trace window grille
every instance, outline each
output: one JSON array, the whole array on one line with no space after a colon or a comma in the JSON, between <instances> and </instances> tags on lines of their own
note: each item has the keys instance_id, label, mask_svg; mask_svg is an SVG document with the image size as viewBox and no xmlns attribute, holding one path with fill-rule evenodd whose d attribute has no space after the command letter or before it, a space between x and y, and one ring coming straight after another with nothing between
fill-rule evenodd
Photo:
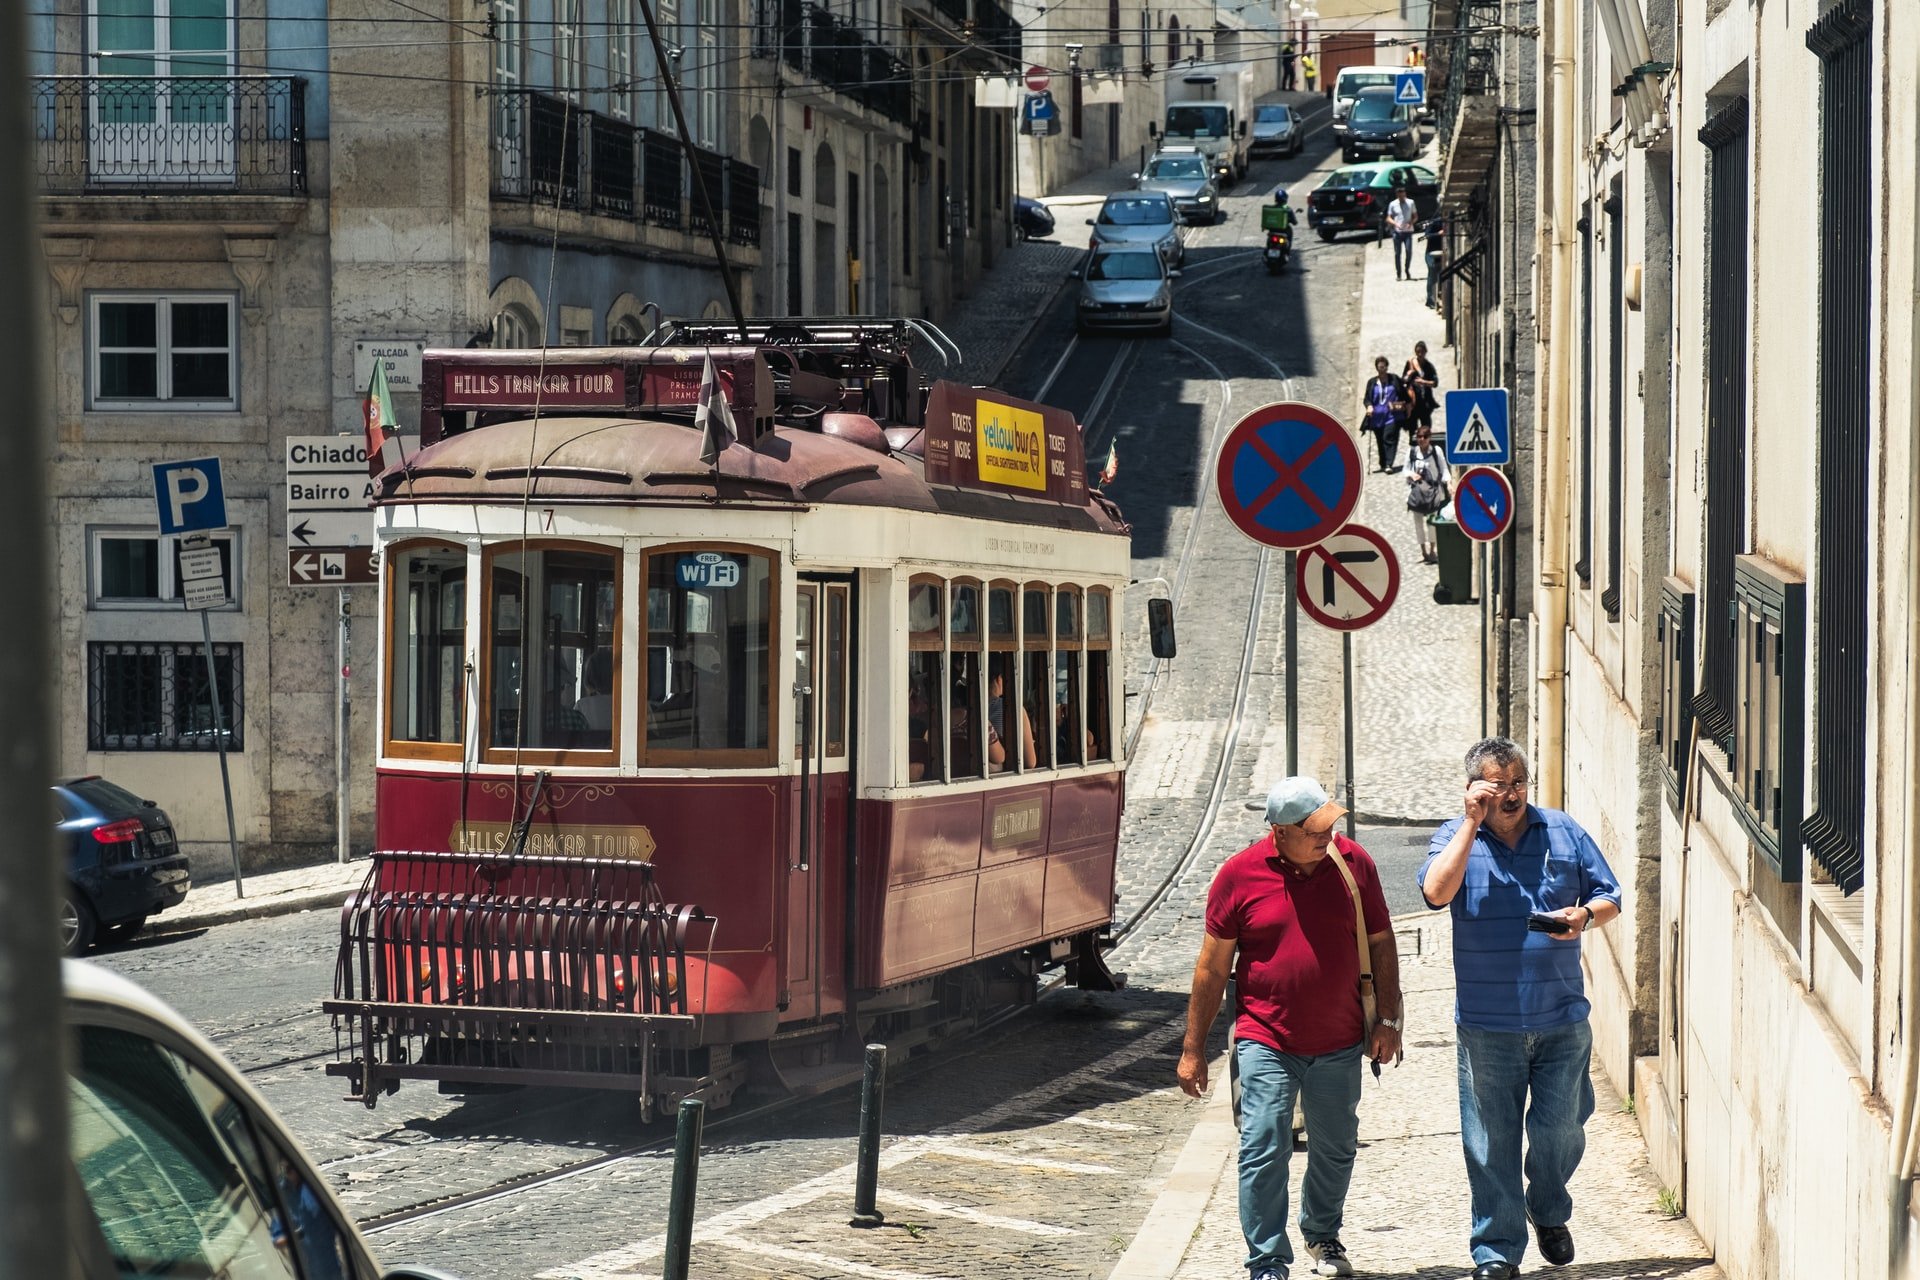
<instances>
[{"instance_id":1,"label":"window grille","mask_svg":"<svg viewBox=\"0 0 1920 1280\"><path fill-rule=\"evenodd\" d=\"M1607 216L1609 273L1608 294L1609 360L1607 490L1607 552L1606 583L1600 599L1609 621L1619 622L1621 607L1620 585L1624 559L1623 512L1625 497L1625 383L1626 377L1624 280L1626 245L1621 181L1616 178L1603 208Z\"/></svg>"},{"instance_id":2,"label":"window grille","mask_svg":"<svg viewBox=\"0 0 1920 1280\"><path fill-rule=\"evenodd\" d=\"M1844 0L1810 29L1807 44L1821 59L1821 261L1815 578L1817 639L1815 672L1814 810L1805 832L1810 854L1845 894L1863 886L1866 767L1869 506L1863 499L1871 483L1871 418L1875 373L1871 359L1871 298L1875 288L1872 230L1877 214L1872 167L1874 104L1870 4L1865 0Z\"/></svg>"},{"instance_id":3,"label":"window grille","mask_svg":"<svg viewBox=\"0 0 1920 1280\"><path fill-rule=\"evenodd\" d=\"M1579 290L1578 296L1581 314L1581 352L1579 450L1579 484L1578 557L1573 566L1582 586L1590 587L1592 579L1593 486L1594 469L1592 392L1594 371L1593 350L1593 244L1590 217L1582 217Z\"/></svg>"},{"instance_id":4,"label":"window grille","mask_svg":"<svg viewBox=\"0 0 1920 1280\"><path fill-rule=\"evenodd\" d=\"M1738 556L1734 570L1735 610L1734 641L1737 705L1729 761L1735 788L1742 802L1735 811L1773 873L1783 882L1800 881L1804 696L1803 673L1806 659L1805 586L1756 556Z\"/></svg>"},{"instance_id":5,"label":"window grille","mask_svg":"<svg viewBox=\"0 0 1920 1280\"><path fill-rule=\"evenodd\" d=\"M1692 704L1695 619L1695 594L1681 581L1670 577L1664 582L1656 635L1661 673L1660 698L1653 728L1666 792L1677 810L1684 808L1688 768L1688 747L1693 724Z\"/></svg>"},{"instance_id":6,"label":"window grille","mask_svg":"<svg viewBox=\"0 0 1920 1280\"><path fill-rule=\"evenodd\" d=\"M244 750L243 645L235 643L215 643L212 650L221 712L218 726L208 694L205 648L194 642L90 642L88 646L88 748L93 751L214 751L223 735L229 751Z\"/></svg>"}]
</instances>

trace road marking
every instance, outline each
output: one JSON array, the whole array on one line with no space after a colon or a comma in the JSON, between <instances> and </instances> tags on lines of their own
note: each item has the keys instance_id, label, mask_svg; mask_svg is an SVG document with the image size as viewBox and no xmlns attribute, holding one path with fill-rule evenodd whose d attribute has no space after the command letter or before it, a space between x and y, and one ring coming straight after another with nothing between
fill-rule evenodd
<instances>
[{"instance_id":1,"label":"road marking","mask_svg":"<svg viewBox=\"0 0 1920 1280\"><path fill-rule=\"evenodd\" d=\"M879 1166L882 1173L925 1155L931 1147L1001 1125L1091 1084L1115 1085L1112 1076L1144 1058L1162 1055L1180 1038L1180 1018L1163 1023L1160 1035L1149 1034L1103 1058L1008 1099L949 1129L946 1133L898 1140L880 1154ZM848 1163L778 1193L712 1216L695 1227L692 1244L720 1243L739 1232L833 1193L850 1197L857 1165ZM539 1273L534 1280L610 1280L624 1276L665 1253L664 1233Z\"/></svg>"},{"instance_id":2,"label":"road marking","mask_svg":"<svg viewBox=\"0 0 1920 1280\"><path fill-rule=\"evenodd\" d=\"M1125 1122L1109 1121L1077 1116L1063 1117L1061 1122L1086 1127L1117 1132L1138 1132L1141 1126Z\"/></svg>"},{"instance_id":3,"label":"road marking","mask_svg":"<svg viewBox=\"0 0 1920 1280\"><path fill-rule=\"evenodd\" d=\"M1080 1233L1071 1228L993 1214L959 1205L936 1201L880 1188L876 1193L878 1199L932 1215L950 1217L993 1228L1040 1236L1072 1236Z\"/></svg>"},{"instance_id":4,"label":"road marking","mask_svg":"<svg viewBox=\"0 0 1920 1280\"><path fill-rule=\"evenodd\" d=\"M829 1268L853 1275L870 1277L874 1280L943 1280L919 1273L883 1268L813 1252L793 1249L746 1239L742 1237L731 1236L721 1238L715 1242L739 1250L785 1261Z\"/></svg>"},{"instance_id":5,"label":"road marking","mask_svg":"<svg viewBox=\"0 0 1920 1280\"><path fill-rule=\"evenodd\" d=\"M969 1147L954 1143L934 1143L927 1146L926 1153L960 1159L1007 1166L1026 1167L1061 1172L1087 1174L1112 1173L1117 1172L1110 1166L1055 1160L1013 1152Z\"/></svg>"}]
</instances>

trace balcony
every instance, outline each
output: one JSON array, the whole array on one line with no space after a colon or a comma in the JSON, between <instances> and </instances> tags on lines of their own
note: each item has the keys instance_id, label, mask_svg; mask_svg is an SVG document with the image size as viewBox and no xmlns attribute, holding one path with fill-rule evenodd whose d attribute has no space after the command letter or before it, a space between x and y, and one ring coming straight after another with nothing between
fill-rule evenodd
<instances>
[{"instance_id":1,"label":"balcony","mask_svg":"<svg viewBox=\"0 0 1920 1280\"><path fill-rule=\"evenodd\" d=\"M909 123L912 112L910 68L891 49L867 39L856 26L810 0L757 0L755 52L761 56L777 56L797 73L825 85L857 103L899 124Z\"/></svg>"},{"instance_id":2,"label":"balcony","mask_svg":"<svg viewBox=\"0 0 1920 1280\"><path fill-rule=\"evenodd\" d=\"M301 196L307 193L305 134L305 80L297 77L196 77L48 76L34 78L31 101L40 193L50 195L233 195Z\"/></svg>"},{"instance_id":3,"label":"balcony","mask_svg":"<svg viewBox=\"0 0 1920 1280\"><path fill-rule=\"evenodd\" d=\"M1021 26L997 0L977 0L973 32L975 43L1011 67L1021 66L1023 34Z\"/></svg>"},{"instance_id":4,"label":"balcony","mask_svg":"<svg viewBox=\"0 0 1920 1280\"><path fill-rule=\"evenodd\" d=\"M1498 147L1499 44L1497 35L1483 33L1499 20L1497 8L1489 20L1486 0L1471 0L1454 8L1457 18L1460 34L1452 40L1434 40L1437 68L1430 61L1429 74L1439 78L1436 124L1443 170L1441 199L1450 212L1460 214L1493 165Z\"/></svg>"},{"instance_id":5,"label":"balcony","mask_svg":"<svg viewBox=\"0 0 1920 1280\"><path fill-rule=\"evenodd\" d=\"M579 108L556 96L528 90L496 90L492 121L492 197L705 235L709 229L691 180L697 164L721 225L716 229L734 244L756 248L760 241L759 174L756 167L695 147L690 158L676 137Z\"/></svg>"}]
</instances>

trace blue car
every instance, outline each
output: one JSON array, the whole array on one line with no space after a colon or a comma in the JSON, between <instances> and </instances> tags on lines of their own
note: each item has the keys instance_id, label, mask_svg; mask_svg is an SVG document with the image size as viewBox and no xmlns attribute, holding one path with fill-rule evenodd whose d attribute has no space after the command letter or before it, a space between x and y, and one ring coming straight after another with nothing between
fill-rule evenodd
<instances>
[{"instance_id":1,"label":"blue car","mask_svg":"<svg viewBox=\"0 0 1920 1280\"><path fill-rule=\"evenodd\" d=\"M1043 239L1052 235L1055 229L1055 219L1048 207L1039 201L1022 196L1015 199L1014 221L1017 234L1023 239Z\"/></svg>"},{"instance_id":2,"label":"blue car","mask_svg":"<svg viewBox=\"0 0 1920 1280\"><path fill-rule=\"evenodd\" d=\"M187 857L180 851L170 817L155 804L95 775L60 780L51 787L57 807L56 832L64 850L66 874L59 919L60 942L66 954L80 955L97 941L122 942L137 933L154 913L182 902L192 884Z\"/></svg>"}]
</instances>

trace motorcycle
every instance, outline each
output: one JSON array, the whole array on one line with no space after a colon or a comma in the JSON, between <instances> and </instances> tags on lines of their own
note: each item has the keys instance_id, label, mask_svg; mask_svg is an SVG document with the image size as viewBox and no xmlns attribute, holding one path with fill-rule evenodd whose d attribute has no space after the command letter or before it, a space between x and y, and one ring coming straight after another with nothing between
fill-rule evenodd
<instances>
[{"instance_id":1,"label":"motorcycle","mask_svg":"<svg viewBox=\"0 0 1920 1280\"><path fill-rule=\"evenodd\" d=\"M1266 268L1270 274L1277 274L1286 266L1291 250L1291 232L1281 231L1267 231L1263 256Z\"/></svg>"}]
</instances>

